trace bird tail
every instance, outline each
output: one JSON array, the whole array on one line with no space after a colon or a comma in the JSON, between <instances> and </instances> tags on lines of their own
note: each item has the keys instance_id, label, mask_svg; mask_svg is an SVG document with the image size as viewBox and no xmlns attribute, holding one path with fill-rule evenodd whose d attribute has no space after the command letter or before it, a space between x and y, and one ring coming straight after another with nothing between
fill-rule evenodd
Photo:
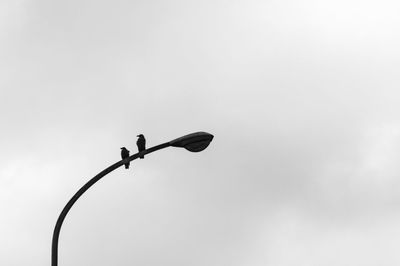
<instances>
[{"instance_id":1,"label":"bird tail","mask_svg":"<svg viewBox=\"0 0 400 266\"><path fill-rule=\"evenodd\" d=\"M129 169L129 167L130 163L128 162L129 163L125 163L125 169Z\"/></svg>"}]
</instances>

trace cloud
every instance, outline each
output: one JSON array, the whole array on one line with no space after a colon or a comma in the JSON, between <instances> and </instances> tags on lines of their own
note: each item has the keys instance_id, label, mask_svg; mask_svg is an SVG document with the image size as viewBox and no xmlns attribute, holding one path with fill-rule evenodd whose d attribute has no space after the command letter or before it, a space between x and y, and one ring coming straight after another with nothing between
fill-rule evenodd
<instances>
[{"instance_id":1,"label":"cloud","mask_svg":"<svg viewBox=\"0 0 400 266\"><path fill-rule=\"evenodd\" d=\"M0 228L8 243L2 265L25 265L28 258L30 265L41 265L49 259L50 237L58 213L77 189L98 172L119 159L119 147L124 146L134 152L137 133L143 133L152 146L194 131L204 130L216 135L212 145L202 153L192 154L180 149L166 149L133 163L129 172L118 169L96 185L74 206L62 230L60 256L64 263L78 265L174 264L241 265L317 265L377 264L378 259L389 265L399 260L392 246L397 246L398 174L397 160L399 147L397 57L399 36L396 3L388 1L379 4L368 2L259 1L151 2L34 1L3 4L2 42L0 118L2 129L0 138L2 167L0 173L2 212L6 217Z\"/></svg>"}]
</instances>

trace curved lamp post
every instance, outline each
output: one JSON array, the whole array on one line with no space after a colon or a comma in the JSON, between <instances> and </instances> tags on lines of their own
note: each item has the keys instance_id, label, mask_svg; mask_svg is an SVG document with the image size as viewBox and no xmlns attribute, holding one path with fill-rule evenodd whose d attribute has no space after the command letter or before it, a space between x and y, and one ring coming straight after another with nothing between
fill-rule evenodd
<instances>
[{"instance_id":1,"label":"curved lamp post","mask_svg":"<svg viewBox=\"0 0 400 266\"><path fill-rule=\"evenodd\" d=\"M199 152L205 149L209 145L213 138L213 135L205 132L198 132L189 134L171 141L150 148L138 153L134 154L129 157L114 164L105 169L95 176L90 180L82 187L75 194L68 202L63 209L58 218L55 226L53 234L52 243L51 266L58 266L58 243L60 231L63 222L67 214L73 205L79 198L86 191L99 180L106 175L126 163L136 159L141 156L170 146L177 147L182 147L192 152Z\"/></svg>"}]
</instances>

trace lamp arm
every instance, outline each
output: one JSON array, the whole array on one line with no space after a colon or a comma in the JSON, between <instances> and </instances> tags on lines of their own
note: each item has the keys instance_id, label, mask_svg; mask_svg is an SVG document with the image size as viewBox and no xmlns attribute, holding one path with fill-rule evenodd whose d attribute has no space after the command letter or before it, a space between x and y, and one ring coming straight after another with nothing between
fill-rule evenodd
<instances>
[{"instance_id":1,"label":"lamp arm","mask_svg":"<svg viewBox=\"0 0 400 266\"><path fill-rule=\"evenodd\" d=\"M99 173L91 179L83 186L78 190L65 206L59 216L56 223L53 233L52 241L51 266L58 266L58 243L61 227L66 216L71 208L78 199L93 185L103 177L126 163L136 159L141 156L171 146L170 141L162 144L158 145L132 155L129 157L113 164Z\"/></svg>"}]
</instances>

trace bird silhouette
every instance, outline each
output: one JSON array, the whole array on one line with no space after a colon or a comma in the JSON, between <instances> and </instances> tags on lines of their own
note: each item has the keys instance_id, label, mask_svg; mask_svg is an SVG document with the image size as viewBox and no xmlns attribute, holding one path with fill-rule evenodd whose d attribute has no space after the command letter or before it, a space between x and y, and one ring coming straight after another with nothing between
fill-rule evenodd
<instances>
[{"instance_id":1,"label":"bird silhouette","mask_svg":"<svg viewBox=\"0 0 400 266\"><path fill-rule=\"evenodd\" d=\"M130 154L129 150L128 150L124 147L122 147L121 150L121 155L122 159L125 159L129 157L129 152ZM128 163L125 163L125 168L128 169L129 169L130 162L126 162Z\"/></svg>"},{"instance_id":2,"label":"bird silhouette","mask_svg":"<svg viewBox=\"0 0 400 266\"><path fill-rule=\"evenodd\" d=\"M138 136L137 134L138 139L136 143L138 147L138 151L140 152L146 149L145 146L146 146L146 142L145 138L143 134L139 134ZM145 158L144 157L144 155L140 156L141 159Z\"/></svg>"}]
</instances>

